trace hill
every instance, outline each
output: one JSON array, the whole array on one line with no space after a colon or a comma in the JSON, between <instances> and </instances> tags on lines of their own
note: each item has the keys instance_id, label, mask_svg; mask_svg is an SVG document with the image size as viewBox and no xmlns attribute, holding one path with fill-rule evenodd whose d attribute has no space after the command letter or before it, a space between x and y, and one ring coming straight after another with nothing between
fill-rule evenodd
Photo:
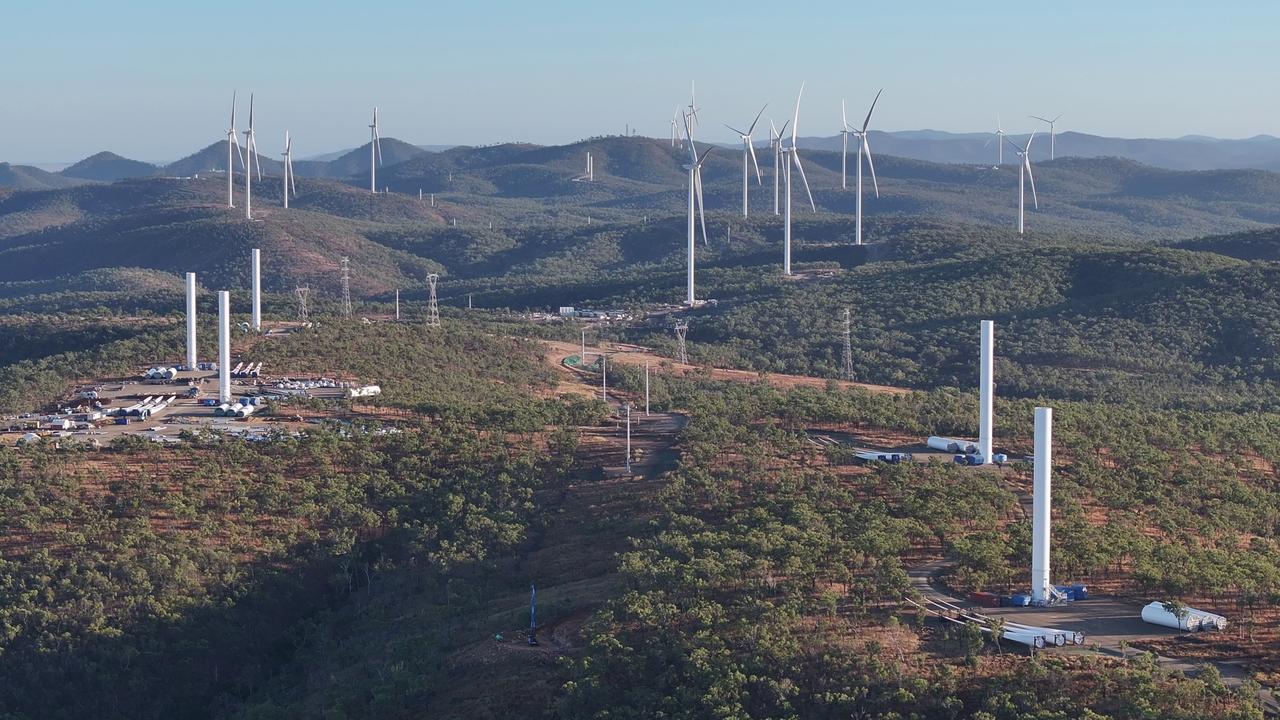
<instances>
[{"instance_id":1,"label":"hill","mask_svg":"<svg viewBox=\"0 0 1280 720\"><path fill-rule=\"evenodd\" d=\"M110 152L104 151L88 157L62 170L59 174L67 177L106 182L127 178L148 177L159 173L159 168L152 164L128 159Z\"/></svg>"},{"instance_id":2,"label":"hill","mask_svg":"<svg viewBox=\"0 0 1280 720\"><path fill-rule=\"evenodd\" d=\"M303 176L334 178L344 178L362 175L365 179L364 187L367 183L370 159L370 142L328 161L294 161L296 175ZM416 146L394 138L382 138L379 143L381 152L382 162L381 167L388 168L428 153Z\"/></svg>"},{"instance_id":3,"label":"hill","mask_svg":"<svg viewBox=\"0 0 1280 720\"><path fill-rule=\"evenodd\" d=\"M40 190L71 187L76 185L83 184L83 180L63 176L55 173L51 173L31 166L13 165L0 161L0 186L17 190Z\"/></svg>"},{"instance_id":4,"label":"hill","mask_svg":"<svg viewBox=\"0 0 1280 720\"><path fill-rule=\"evenodd\" d=\"M1268 135L1242 139L1219 139L1188 136L1174 139L1134 139L1097 136L1068 130L1058 132L1055 141L1056 157L1118 157L1161 168L1175 170L1264 169L1280 171L1280 139ZM874 153L934 162L981 165L993 164L998 160L993 133L950 133L938 131L871 131L870 142ZM800 139L801 148L834 151L840 149L840 137L835 135L827 137L805 137ZM1048 160L1050 151L1046 127L1041 127L1032 149L1033 162ZM1015 143L1026 144L1027 133L1008 135ZM1008 128L1035 126L1034 120L1019 120ZM1006 145L1004 155L1006 162L1014 161L1013 149Z\"/></svg>"},{"instance_id":5,"label":"hill","mask_svg":"<svg viewBox=\"0 0 1280 720\"><path fill-rule=\"evenodd\" d=\"M227 165L227 144L225 139L214 143L186 157L167 165L163 169L165 175L173 177L190 177L209 172L225 172ZM259 153L258 158L263 172L269 174L281 174L283 163ZM237 173L244 172L237 159L234 165Z\"/></svg>"},{"instance_id":6,"label":"hill","mask_svg":"<svg viewBox=\"0 0 1280 720\"><path fill-rule=\"evenodd\" d=\"M259 247L272 271L263 278L270 292L288 292L296 285L309 284L322 292L336 287L338 258L348 256L359 271L352 279L353 292L364 294L417 284L435 265L365 239L376 221L345 218L330 210L344 202L351 208L369 209L369 194L335 183L308 180L297 206L286 212L270 204L278 203L279 185L272 183L263 185L255 222L245 222L241 210L226 207L221 195L225 190L219 179L180 180L156 178L74 189L43 195L19 194L0 202L0 228L18 227L0 240L0 282L18 282L64 278L63 290L79 290L78 273L117 267L144 268L176 273L196 270L209 285L242 286L247 278L248 248ZM391 208L385 214L399 222L423 217L395 209L402 205L421 211L421 202L379 202Z\"/></svg>"}]
</instances>

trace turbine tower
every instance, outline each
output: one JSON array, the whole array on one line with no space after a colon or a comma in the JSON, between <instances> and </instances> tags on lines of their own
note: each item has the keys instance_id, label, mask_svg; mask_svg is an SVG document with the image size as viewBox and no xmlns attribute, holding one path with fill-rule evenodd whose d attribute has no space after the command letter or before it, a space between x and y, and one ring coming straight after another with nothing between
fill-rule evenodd
<instances>
[{"instance_id":1,"label":"turbine tower","mask_svg":"<svg viewBox=\"0 0 1280 720\"><path fill-rule=\"evenodd\" d=\"M343 256L340 261L340 269L342 313L344 317L350 317L352 313L352 306L350 290L350 276L349 257Z\"/></svg>"},{"instance_id":2,"label":"turbine tower","mask_svg":"<svg viewBox=\"0 0 1280 720\"><path fill-rule=\"evenodd\" d=\"M1048 119L1037 116L1028 116L1033 119L1038 120L1044 123L1048 124L1051 144L1050 159L1051 160L1055 159L1055 142L1056 134L1055 123L1061 118L1061 114L1060 114L1051 119Z\"/></svg>"},{"instance_id":3,"label":"turbine tower","mask_svg":"<svg viewBox=\"0 0 1280 720\"><path fill-rule=\"evenodd\" d=\"M251 251L251 321L252 329L256 332L261 332L261 256L260 249L254 247Z\"/></svg>"},{"instance_id":4,"label":"turbine tower","mask_svg":"<svg viewBox=\"0 0 1280 720\"><path fill-rule=\"evenodd\" d=\"M230 380L230 302L229 291L218 291L218 305L219 309L218 324L219 349L218 356L219 398L219 403L229 403L231 399Z\"/></svg>"},{"instance_id":5,"label":"turbine tower","mask_svg":"<svg viewBox=\"0 0 1280 720\"><path fill-rule=\"evenodd\" d=\"M1030 161L1030 148L1035 136L1034 130L1029 137L1025 147L1020 147L1011 140L1007 140L1015 149L1020 159L1018 205L1018 232L1021 236L1024 232L1025 189L1026 181L1030 181L1034 207L1038 210L1038 203Z\"/></svg>"},{"instance_id":6,"label":"turbine tower","mask_svg":"<svg viewBox=\"0 0 1280 720\"><path fill-rule=\"evenodd\" d=\"M371 173L371 193L377 194L376 173L377 166L382 163L382 158L380 148L380 138L378 126L378 113L376 105L373 110L373 121L370 126L371 134L371 147L370 151Z\"/></svg>"},{"instance_id":7,"label":"turbine tower","mask_svg":"<svg viewBox=\"0 0 1280 720\"><path fill-rule=\"evenodd\" d=\"M815 213L816 208L798 153L797 140L798 117L804 86L803 82L798 93L794 117L791 123L791 146L782 148L785 186L784 209L784 256L783 271L785 276L791 276L792 214L792 165L798 171L802 180L812 208Z\"/></svg>"},{"instance_id":8,"label":"turbine tower","mask_svg":"<svg viewBox=\"0 0 1280 720\"><path fill-rule=\"evenodd\" d=\"M245 164L243 152L241 151L235 126L236 104L236 95L233 90L233 100L231 112L231 122L227 132L228 152L227 180L228 192L228 206L234 208L233 188L234 174L234 168L233 159L238 156L241 168Z\"/></svg>"},{"instance_id":9,"label":"turbine tower","mask_svg":"<svg viewBox=\"0 0 1280 720\"><path fill-rule=\"evenodd\" d=\"M249 113L248 128L245 132L246 137L245 150L247 157L245 164L246 180L246 219L252 220L251 203L251 194L252 174L256 170L260 182L261 180L261 168L257 150L254 129L254 97L252 93Z\"/></svg>"},{"instance_id":10,"label":"turbine tower","mask_svg":"<svg viewBox=\"0 0 1280 720\"><path fill-rule=\"evenodd\" d=\"M701 178L701 166L713 148L709 146L699 155L693 140L688 115L684 119L685 134L688 140L690 156L690 163L685 166L689 173L687 252L687 288L686 305L692 307L696 305L695 292L695 246L696 242L695 201L697 206L697 219L701 220L702 232L704 243L707 242Z\"/></svg>"},{"instance_id":11,"label":"turbine tower","mask_svg":"<svg viewBox=\"0 0 1280 720\"><path fill-rule=\"evenodd\" d=\"M851 310L846 308L844 314L842 359L844 380L853 381L853 363L851 338L852 334Z\"/></svg>"},{"instance_id":12,"label":"turbine tower","mask_svg":"<svg viewBox=\"0 0 1280 720\"><path fill-rule=\"evenodd\" d=\"M292 163L291 142L290 133L286 130L285 135L285 148L283 154L283 207L287 209L289 206L290 195L296 195L296 186L294 173Z\"/></svg>"},{"instance_id":13,"label":"turbine tower","mask_svg":"<svg viewBox=\"0 0 1280 720\"><path fill-rule=\"evenodd\" d=\"M197 329L197 305L196 301L197 293L196 272L187 272L185 277L186 283L186 370L195 370L198 362L196 341Z\"/></svg>"},{"instance_id":14,"label":"turbine tower","mask_svg":"<svg viewBox=\"0 0 1280 720\"><path fill-rule=\"evenodd\" d=\"M997 129L995 133L995 141L998 149L997 168L1003 165L1003 147L1006 134L1002 127L1002 123L999 115L997 112Z\"/></svg>"},{"instance_id":15,"label":"turbine tower","mask_svg":"<svg viewBox=\"0 0 1280 720\"><path fill-rule=\"evenodd\" d=\"M979 404L979 425L978 450L982 464L991 464L993 456L992 448L994 395L994 321L983 319L980 323Z\"/></svg>"},{"instance_id":16,"label":"turbine tower","mask_svg":"<svg viewBox=\"0 0 1280 720\"><path fill-rule=\"evenodd\" d=\"M739 135L744 145L743 150L743 170L742 207L743 217L748 217L749 211L749 194L748 187L749 171L748 158L755 169L758 184L762 184L762 177L754 150L752 134L757 123L767 105L766 104L757 115L745 133L726 124L727 128Z\"/></svg>"},{"instance_id":17,"label":"turbine tower","mask_svg":"<svg viewBox=\"0 0 1280 720\"><path fill-rule=\"evenodd\" d=\"M771 127L771 141L770 145L773 152L774 170L773 174L774 180L774 193L773 214L776 215L780 214L780 173L782 153L782 140L789 121L785 122L781 130L776 127L771 119L770 123Z\"/></svg>"},{"instance_id":18,"label":"turbine tower","mask_svg":"<svg viewBox=\"0 0 1280 720\"><path fill-rule=\"evenodd\" d=\"M1053 595L1050 579L1050 530L1051 512L1052 427L1053 411L1048 407L1036 407L1034 411L1033 507L1031 592L1033 605L1043 605L1048 603Z\"/></svg>"},{"instance_id":19,"label":"turbine tower","mask_svg":"<svg viewBox=\"0 0 1280 720\"><path fill-rule=\"evenodd\" d=\"M876 178L868 137L868 128L871 117L882 90L882 88L877 94L865 119L861 130L850 130L851 134L855 135L859 140L858 159L856 175L856 230L855 245L862 245L863 164L864 153L868 165L870 169L876 196L878 199L878 182Z\"/></svg>"}]
</instances>

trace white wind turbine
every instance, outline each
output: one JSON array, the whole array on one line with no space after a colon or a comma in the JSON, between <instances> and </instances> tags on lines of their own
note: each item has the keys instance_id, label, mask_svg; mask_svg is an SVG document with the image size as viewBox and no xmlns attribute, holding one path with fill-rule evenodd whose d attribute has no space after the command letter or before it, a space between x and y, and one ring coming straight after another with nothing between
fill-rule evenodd
<instances>
[{"instance_id":1,"label":"white wind turbine","mask_svg":"<svg viewBox=\"0 0 1280 720\"><path fill-rule=\"evenodd\" d=\"M691 81L691 99L686 116L686 123L690 118L692 121L692 126L697 127L700 122L698 115L699 108L696 105L696 81Z\"/></svg>"},{"instance_id":2,"label":"white wind turbine","mask_svg":"<svg viewBox=\"0 0 1280 720\"><path fill-rule=\"evenodd\" d=\"M378 127L378 113L376 105L373 110L373 121L370 126L371 132L371 155L370 159L371 165L371 192L377 194L376 173L377 165L381 164L382 160L380 148L380 137Z\"/></svg>"},{"instance_id":3,"label":"white wind turbine","mask_svg":"<svg viewBox=\"0 0 1280 720\"><path fill-rule=\"evenodd\" d=\"M285 148L282 154L283 158L283 207L287 209L289 206L289 200L291 195L296 195L296 186L292 163L291 142L291 138L289 133L286 129L285 136Z\"/></svg>"},{"instance_id":4,"label":"white wind turbine","mask_svg":"<svg viewBox=\"0 0 1280 720\"><path fill-rule=\"evenodd\" d=\"M1051 119L1048 119L1037 116L1028 116L1033 119L1038 120L1044 123L1048 124L1051 144L1050 160L1055 159L1055 142L1056 134L1055 125L1062 115L1060 114Z\"/></svg>"},{"instance_id":5,"label":"white wind turbine","mask_svg":"<svg viewBox=\"0 0 1280 720\"><path fill-rule=\"evenodd\" d=\"M231 119L230 126L227 132L228 154L227 180L228 190L228 206L234 208L233 190L234 168L233 159L239 157L240 166L244 167L244 157L239 144L235 126L236 104L236 95L233 90L233 101L231 111Z\"/></svg>"},{"instance_id":6,"label":"white wind turbine","mask_svg":"<svg viewBox=\"0 0 1280 720\"><path fill-rule=\"evenodd\" d=\"M252 219L251 196L252 175L256 169L259 181L261 181L261 171L260 160L256 146L256 139L254 131L254 96L251 92L251 99L248 123L248 128L245 132L246 140L244 151L247 157L245 164L246 180L246 219Z\"/></svg>"},{"instance_id":7,"label":"white wind turbine","mask_svg":"<svg viewBox=\"0 0 1280 720\"><path fill-rule=\"evenodd\" d=\"M703 240L707 243L701 176L701 167L714 146L709 146L699 155L693 140L689 119L687 114L684 119L685 134L688 142L690 154L690 163L684 167L689 171L687 254L687 289L686 304L692 308L696 303L695 292L695 248L696 244L695 201L697 206L697 219L701 221Z\"/></svg>"},{"instance_id":8,"label":"white wind turbine","mask_svg":"<svg viewBox=\"0 0 1280 720\"><path fill-rule=\"evenodd\" d=\"M786 129L790 121L785 121L781 131L776 127L771 119L770 123L771 127L771 149L773 153L774 167L773 178L774 176L774 195L773 214L776 215L780 214L780 180L782 149L782 139Z\"/></svg>"},{"instance_id":9,"label":"white wind turbine","mask_svg":"<svg viewBox=\"0 0 1280 720\"><path fill-rule=\"evenodd\" d=\"M997 112L997 129L994 134L995 136L994 141L997 148L997 163L996 167L1002 166L1003 162L1003 147L1006 134L1002 127L1002 123L999 115ZM988 141L984 146L990 145L992 141Z\"/></svg>"},{"instance_id":10,"label":"white wind turbine","mask_svg":"<svg viewBox=\"0 0 1280 720\"><path fill-rule=\"evenodd\" d=\"M1019 172L1018 219L1018 232L1021 236L1024 232L1025 183L1029 179L1033 198L1034 207L1038 210L1038 203L1030 159L1030 148L1035 136L1034 130L1028 140L1025 147L1020 147L1011 140L1007 140L1015 149L1021 160Z\"/></svg>"},{"instance_id":11,"label":"white wind turbine","mask_svg":"<svg viewBox=\"0 0 1280 720\"><path fill-rule=\"evenodd\" d=\"M739 135L744 144L743 153L743 172L742 207L743 217L747 217L749 209L749 200L748 183L749 173L748 158L755 168L758 184L762 184L762 177L754 150L752 136L753 131L767 104L757 115L745 133L725 124L727 128Z\"/></svg>"},{"instance_id":12,"label":"white wind turbine","mask_svg":"<svg viewBox=\"0 0 1280 720\"><path fill-rule=\"evenodd\" d=\"M784 203L784 275L791 276L792 214L792 166L799 171L801 177L813 211L817 210L798 154L797 141L798 117L804 86L803 82L797 97L795 113L791 123L791 146L782 148L785 184Z\"/></svg>"},{"instance_id":13,"label":"white wind turbine","mask_svg":"<svg viewBox=\"0 0 1280 720\"><path fill-rule=\"evenodd\" d=\"M678 141L680 141L679 132L679 123L678 119L680 110L678 106L674 111L670 123L671 147L676 147Z\"/></svg>"},{"instance_id":14,"label":"white wind turbine","mask_svg":"<svg viewBox=\"0 0 1280 720\"><path fill-rule=\"evenodd\" d=\"M859 144L856 177L856 231L855 244L862 245L863 164L864 154L871 173L875 194L878 199L878 184L874 168L874 164L869 145L868 130L870 120L878 99L882 92L882 88L877 94L865 119L861 130L854 129L847 131L859 138Z\"/></svg>"}]
</instances>

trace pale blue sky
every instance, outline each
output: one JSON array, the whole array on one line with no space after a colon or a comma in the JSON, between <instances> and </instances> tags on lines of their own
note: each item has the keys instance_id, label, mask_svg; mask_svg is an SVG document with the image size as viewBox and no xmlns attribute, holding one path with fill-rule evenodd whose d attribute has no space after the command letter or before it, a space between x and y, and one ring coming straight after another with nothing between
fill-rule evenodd
<instances>
[{"instance_id":1,"label":"pale blue sky","mask_svg":"<svg viewBox=\"0 0 1280 720\"><path fill-rule=\"evenodd\" d=\"M861 114L877 88L884 87L876 128L990 131L997 110L1013 133L1032 129L1026 114L1064 114L1060 129L1121 136L1167 137L1193 133L1232 137L1280 133L1280 2L1167 2L880 2L631 2L327 2L58 1L4 4L6 57L0 123L0 160L50 162L74 160L104 148L149 161L173 160L220 138L226 127L231 91L257 92L259 145L264 154L276 154L286 127L294 133L297 157L359 145L366 140L371 105L380 105L383 134L422 144L475 144L514 140L550 143L621 131L628 122L645 134L666 136L673 107L687 102L690 79L696 78L706 140L731 140L719 123L746 123L766 100L773 116L789 115L801 79L807 81L800 133L825 136L838 131L840 97L848 97L851 116Z\"/></svg>"}]
</instances>

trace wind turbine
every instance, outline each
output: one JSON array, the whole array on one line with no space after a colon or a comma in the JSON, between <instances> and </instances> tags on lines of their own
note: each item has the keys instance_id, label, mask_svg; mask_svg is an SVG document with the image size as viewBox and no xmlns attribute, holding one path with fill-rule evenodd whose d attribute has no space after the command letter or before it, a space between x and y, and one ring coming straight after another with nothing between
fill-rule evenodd
<instances>
[{"instance_id":1,"label":"wind turbine","mask_svg":"<svg viewBox=\"0 0 1280 720\"><path fill-rule=\"evenodd\" d=\"M244 151L247 156L245 164L246 178L246 219L252 220L251 205L251 193L252 175L255 169L261 182L261 169L254 131L254 96L251 92L251 99L248 124L248 128L245 132L246 140Z\"/></svg>"},{"instance_id":2,"label":"wind turbine","mask_svg":"<svg viewBox=\"0 0 1280 720\"><path fill-rule=\"evenodd\" d=\"M696 105L696 81L691 81L691 99L688 112L686 113L687 117L686 122L691 118L693 122L693 127L697 127L699 123L698 112L699 109Z\"/></svg>"},{"instance_id":3,"label":"wind turbine","mask_svg":"<svg viewBox=\"0 0 1280 720\"><path fill-rule=\"evenodd\" d=\"M853 134L859 139L859 143L856 177L856 228L855 245L862 245L863 161L864 153L871 172L875 194L878 199L878 182L875 175L874 164L869 146L868 133L869 122L877 102L883 90L881 89L877 94L871 106L861 129L847 130L848 134Z\"/></svg>"},{"instance_id":4,"label":"wind turbine","mask_svg":"<svg viewBox=\"0 0 1280 720\"><path fill-rule=\"evenodd\" d=\"M671 147L676 147L678 141L680 141L678 128L679 124L677 119L680 110L678 106L674 110L670 123L671 141Z\"/></svg>"},{"instance_id":5,"label":"wind turbine","mask_svg":"<svg viewBox=\"0 0 1280 720\"><path fill-rule=\"evenodd\" d=\"M1003 147L1006 134L1002 127L1001 119L997 112L997 129L994 134L995 136L994 141L997 147L997 163L996 167L1001 167L1003 163ZM991 144L990 140L983 146L985 147Z\"/></svg>"},{"instance_id":6,"label":"wind turbine","mask_svg":"<svg viewBox=\"0 0 1280 720\"><path fill-rule=\"evenodd\" d=\"M1028 116L1045 123L1049 125L1050 139L1051 145L1050 160L1055 159L1055 140L1056 134L1055 125L1062 115L1060 114L1051 119L1048 119L1037 116Z\"/></svg>"},{"instance_id":7,"label":"wind turbine","mask_svg":"<svg viewBox=\"0 0 1280 720\"><path fill-rule=\"evenodd\" d=\"M787 158L782 160L785 170L784 237L784 275L791 276L792 202L792 164L799 172L809 198L812 210L816 213L816 207L798 154L797 141L798 117L804 86L803 82L797 97L796 109L791 124L791 142L790 147L783 147L781 153Z\"/></svg>"},{"instance_id":8,"label":"wind turbine","mask_svg":"<svg viewBox=\"0 0 1280 720\"><path fill-rule=\"evenodd\" d=\"M709 145L699 156L693 140L689 122L690 118L687 114L684 118L685 134L688 141L691 162L685 166L689 174L687 253L687 291L686 304L691 307L696 305L695 292L695 200L697 205L697 217L701 221L703 240L707 242L701 178L701 168L707 157L714 147Z\"/></svg>"},{"instance_id":9,"label":"wind turbine","mask_svg":"<svg viewBox=\"0 0 1280 720\"><path fill-rule=\"evenodd\" d=\"M790 121L785 122L781 130L776 127L771 119L770 123L771 127L771 140L770 144L773 152L774 168L773 176L774 178L774 196L773 215L779 215L780 193L780 180L782 149L782 139L786 129Z\"/></svg>"},{"instance_id":10,"label":"wind turbine","mask_svg":"<svg viewBox=\"0 0 1280 720\"><path fill-rule=\"evenodd\" d=\"M230 127L227 132L228 144L228 162L227 173L228 195L228 206L234 208L233 189L234 168L233 158L238 156L242 168L244 164L244 157L239 144L235 126L236 106L236 95L233 90L233 98Z\"/></svg>"},{"instance_id":11,"label":"wind turbine","mask_svg":"<svg viewBox=\"0 0 1280 720\"><path fill-rule=\"evenodd\" d=\"M290 133L286 130L285 135L285 148L283 154L283 207L287 209L289 206L289 200L291 195L296 193L296 186L292 163L291 144Z\"/></svg>"},{"instance_id":12,"label":"wind turbine","mask_svg":"<svg viewBox=\"0 0 1280 720\"><path fill-rule=\"evenodd\" d=\"M745 133L725 124L727 128L739 135L744 144L743 155L743 189L742 194L743 210L743 217L748 217L749 203L748 182L749 174L748 157L754 166L757 176L758 184L762 184L762 178L753 146L752 133L767 104L757 115Z\"/></svg>"},{"instance_id":13,"label":"wind turbine","mask_svg":"<svg viewBox=\"0 0 1280 720\"><path fill-rule=\"evenodd\" d=\"M371 165L371 193L377 194L376 175L377 164L381 164L382 160L380 148L380 137L378 129L378 116L377 107L375 106L373 112L373 121L370 126L371 132L371 155L370 159Z\"/></svg>"},{"instance_id":14,"label":"wind turbine","mask_svg":"<svg viewBox=\"0 0 1280 720\"><path fill-rule=\"evenodd\" d=\"M1024 232L1024 223L1025 187L1026 180L1030 180L1034 206L1038 211L1038 204L1030 160L1030 148L1035 136L1034 130L1028 140L1025 147L1020 147L1011 140L1007 140L1015 149L1021 160L1019 174L1019 183L1018 232L1021 236Z\"/></svg>"}]
</instances>

